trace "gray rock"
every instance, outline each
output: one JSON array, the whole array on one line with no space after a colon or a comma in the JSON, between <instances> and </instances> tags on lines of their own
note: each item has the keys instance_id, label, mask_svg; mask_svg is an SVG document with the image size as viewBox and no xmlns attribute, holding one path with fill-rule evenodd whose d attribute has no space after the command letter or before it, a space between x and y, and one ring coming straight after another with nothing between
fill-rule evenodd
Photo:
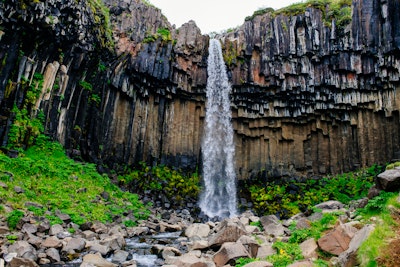
<instances>
[{"instance_id":1,"label":"gray rock","mask_svg":"<svg viewBox=\"0 0 400 267\"><path fill-rule=\"evenodd\" d=\"M51 225L49 232L50 233L48 234L53 236L58 234L59 233L64 231L64 228L59 224L53 224L55 225Z\"/></svg>"},{"instance_id":2,"label":"gray rock","mask_svg":"<svg viewBox=\"0 0 400 267\"><path fill-rule=\"evenodd\" d=\"M250 257L249 253L243 245L239 243L229 242L225 242L221 247L215 254L213 258L214 262L215 262L216 266L223 266L232 260L243 257Z\"/></svg>"},{"instance_id":3,"label":"gray rock","mask_svg":"<svg viewBox=\"0 0 400 267\"><path fill-rule=\"evenodd\" d=\"M400 170L398 169L390 169L392 170L387 170L377 176L377 184L380 189L391 192L399 191L400 187Z\"/></svg>"},{"instance_id":4,"label":"gray rock","mask_svg":"<svg viewBox=\"0 0 400 267\"><path fill-rule=\"evenodd\" d=\"M236 242L241 236L246 234L246 231L244 226L239 222L233 222L228 219L226 219L222 222L221 222L216 230L216 233L210 236L209 239L209 246L220 245L227 242Z\"/></svg>"},{"instance_id":5,"label":"gray rock","mask_svg":"<svg viewBox=\"0 0 400 267\"><path fill-rule=\"evenodd\" d=\"M210 228L209 225L205 224L198 223L194 223L189 226L188 227L185 231L185 236L190 237L188 238L195 236L202 237L206 237L208 236L210 232Z\"/></svg>"},{"instance_id":6,"label":"gray rock","mask_svg":"<svg viewBox=\"0 0 400 267\"><path fill-rule=\"evenodd\" d=\"M64 251L68 252L72 250L78 252L82 251L85 247L86 242L85 239L81 238L70 238L64 246L63 245L62 251Z\"/></svg>"},{"instance_id":7,"label":"gray rock","mask_svg":"<svg viewBox=\"0 0 400 267\"><path fill-rule=\"evenodd\" d=\"M315 205L315 208L325 210L335 210L342 209L344 206L344 204L338 201L337 201L332 200L328 201Z\"/></svg>"},{"instance_id":8,"label":"gray rock","mask_svg":"<svg viewBox=\"0 0 400 267\"><path fill-rule=\"evenodd\" d=\"M113 256L112 258L112 262L118 264L120 264L126 261L129 255L129 252L127 252L122 250L119 250L115 251Z\"/></svg>"},{"instance_id":9,"label":"gray rock","mask_svg":"<svg viewBox=\"0 0 400 267\"><path fill-rule=\"evenodd\" d=\"M46 254L52 262L59 262L60 260L60 255L58 250L54 248L50 248L46 250Z\"/></svg>"},{"instance_id":10,"label":"gray rock","mask_svg":"<svg viewBox=\"0 0 400 267\"><path fill-rule=\"evenodd\" d=\"M340 266L357 266L358 264L357 256L357 252L362 243L367 239L374 229L375 227L372 225L366 225L360 230L355 234L350 243L348 249L340 254L339 257L338 261L340 264Z\"/></svg>"},{"instance_id":11,"label":"gray rock","mask_svg":"<svg viewBox=\"0 0 400 267\"><path fill-rule=\"evenodd\" d=\"M265 261L254 261L256 262L252 262L245 265L242 267L273 267L273 264L269 262Z\"/></svg>"},{"instance_id":12,"label":"gray rock","mask_svg":"<svg viewBox=\"0 0 400 267\"><path fill-rule=\"evenodd\" d=\"M262 259L267 257L268 256L276 254L276 250L272 247L272 244L263 244L258 248L257 255L256 257Z\"/></svg>"},{"instance_id":13,"label":"gray rock","mask_svg":"<svg viewBox=\"0 0 400 267\"><path fill-rule=\"evenodd\" d=\"M30 259L34 261L38 260L37 259L37 252L35 248L30 244L26 241L16 241L15 243L10 246L9 245L8 252L11 253L17 253L17 257L25 258L26 259Z\"/></svg>"},{"instance_id":14,"label":"gray rock","mask_svg":"<svg viewBox=\"0 0 400 267\"><path fill-rule=\"evenodd\" d=\"M14 257L9 264L8 267L39 267L39 266L34 260L25 258L15 257Z\"/></svg>"},{"instance_id":15,"label":"gray rock","mask_svg":"<svg viewBox=\"0 0 400 267\"><path fill-rule=\"evenodd\" d=\"M88 254L83 257L83 259L82 264L86 264L87 267L89 263L96 267L115 267L119 266L115 264L108 261L98 254Z\"/></svg>"},{"instance_id":16,"label":"gray rock","mask_svg":"<svg viewBox=\"0 0 400 267\"><path fill-rule=\"evenodd\" d=\"M302 254L305 259L314 258L318 258L318 252L317 254L318 248L318 246L314 238L311 238L306 240L300 244L300 248L302 252Z\"/></svg>"},{"instance_id":17,"label":"gray rock","mask_svg":"<svg viewBox=\"0 0 400 267\"><path fill-rule=\"evenodd\" d=\"M99 241L88 241L87 243L88 251L95 252L97 252L104 256L105 256L110 252L110 248L108 246L100 244Z\"/></svg>"},{"instance_id":18,"label":"gray rock","mask_svg":"<svg viewBox=\"0 0 400 267\"><path fill-rule=\"evenodd\" d=\"M51 236L47 238L43 241L42 246L46 248L52 248L50 247L57 248L62 246L62 244L61 240L59 240L56 236Z\"/></svg>"}]
</instances>

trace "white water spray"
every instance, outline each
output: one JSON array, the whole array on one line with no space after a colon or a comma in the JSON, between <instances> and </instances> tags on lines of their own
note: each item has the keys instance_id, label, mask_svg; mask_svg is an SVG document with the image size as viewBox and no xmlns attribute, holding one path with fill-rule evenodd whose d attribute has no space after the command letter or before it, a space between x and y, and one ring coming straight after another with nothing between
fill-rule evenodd
<instances>
[{"instance_id":1,"label":"white water spray","mask_svg":"<svg viewBox=\"0 0 400 267\"><path fill-rule=\"evenodd\" d=\"M208 61L207 97L204 136L202 147L204 188L200 201L200 208L209 218L218 217L223 218L235 216L237 212L236 203L236 180L234 164L234 155L233 130L231 122L231 115L229 95L231 91L231 87L228 81L225 64L222 54L221 46L218 40L212 39L210 41Z\"/></svg>"}]
</instances>

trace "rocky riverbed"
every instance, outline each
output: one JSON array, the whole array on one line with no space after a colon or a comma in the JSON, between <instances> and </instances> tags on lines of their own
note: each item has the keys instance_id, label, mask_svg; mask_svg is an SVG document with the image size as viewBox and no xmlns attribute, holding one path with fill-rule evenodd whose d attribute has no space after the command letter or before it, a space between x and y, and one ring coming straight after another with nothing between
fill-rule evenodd
<instances>
[{"instance_id":1,"label":"rocky riverbed","mask_svg":"<svg viewBox=\"0 0 400 267\"><path fill-rule=\"evenodd\" d=\"M18 223L16 231L11 231L7 226L3 217L0 228L1 256L0 265L12 267L23 266L31 267L38 266L64 266L97 267L120 266L128 267L141 266L163 266L167 267L182 266L229 266L238 258L245 257L262 258L278 253L273 247L274 242L281 241L286 242L291 235L290 225L296 225L296 228L310 228L311 222L321 219L324 213L333 212L340 212L339 221L318 240L308 239L300 244L304 259L290 266L313 266L313 260L318 258L317 249L327 252L334 256L328 260L335 266L347 266L353 259L358 247L373 229L374 225L364 225L353 218L354 208L364 205L368 200L364 199L357 202L350 209L345 209L342 203L335 201L324 202L315 207L319 211L308 216L299 214L283 222L273 215L258 217L248 210L237 217L214 222L210 221L202 223L196 222L187 209L179 212L155 209L148 220L135 227L126 227L120 224L87 223L79 226L72 223L68 215L62 214L63 224L51 225L47 219L28 214ZM273 266L270 262L260 261L244 266Z\"/></svg>"}]
</instances>

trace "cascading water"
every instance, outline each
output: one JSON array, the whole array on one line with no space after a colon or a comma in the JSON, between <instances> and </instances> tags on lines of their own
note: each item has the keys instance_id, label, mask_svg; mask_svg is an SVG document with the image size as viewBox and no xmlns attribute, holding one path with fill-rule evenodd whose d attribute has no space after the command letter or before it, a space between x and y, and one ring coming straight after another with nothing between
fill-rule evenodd
<instances>
[{"instance_id":1,"label":"cascading water","mask_svg":"<svg viewBox=\"0 0 400 267\"><path fill-rule=\"evenodd\" d=\"M212 39L209 46L208 67L206 115L205 120L204 137L202 145L204 190L200 199L200 208L209 218L218 217L223 218L235 216L237 212L236 205L236 178L234 164L234 155L233 130L231 122L231 115L229 95L231 91L231 87L228 81L225 64L222 54L221 46L218 40Z\"/></svg>"}]
</instances>

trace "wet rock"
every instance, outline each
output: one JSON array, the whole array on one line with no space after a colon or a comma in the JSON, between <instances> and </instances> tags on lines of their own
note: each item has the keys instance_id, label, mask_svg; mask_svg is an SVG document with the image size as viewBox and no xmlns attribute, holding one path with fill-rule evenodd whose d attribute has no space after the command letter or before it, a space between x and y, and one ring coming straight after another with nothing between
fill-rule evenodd
<instances>
[{"instance_id":1,"label":"wet rock","mask_svg":"<svg viewBox=\"0 0 400 267\"><path fill-rule=\"evenodd\" d=\"M93 265L97 267L117 267L118 265L112 263L103 258L101 255L97 254L88 254L83 257L83 259L82 264L86 264L89 265L89 264Z\"/></svg>"},{"instance_id":2,"label":"wet rock","mask_svg":"<svg viewBox=\"0 0 400 267\"><path fill-rule=\"evenodd\" d=\"M126 262L127 259L129 255L129 252L127 252L122 250L119 250L115 251L113 256L112 258L112 262L118 264L122 264L120 263Z\"/></svg>"}]
</instances>

